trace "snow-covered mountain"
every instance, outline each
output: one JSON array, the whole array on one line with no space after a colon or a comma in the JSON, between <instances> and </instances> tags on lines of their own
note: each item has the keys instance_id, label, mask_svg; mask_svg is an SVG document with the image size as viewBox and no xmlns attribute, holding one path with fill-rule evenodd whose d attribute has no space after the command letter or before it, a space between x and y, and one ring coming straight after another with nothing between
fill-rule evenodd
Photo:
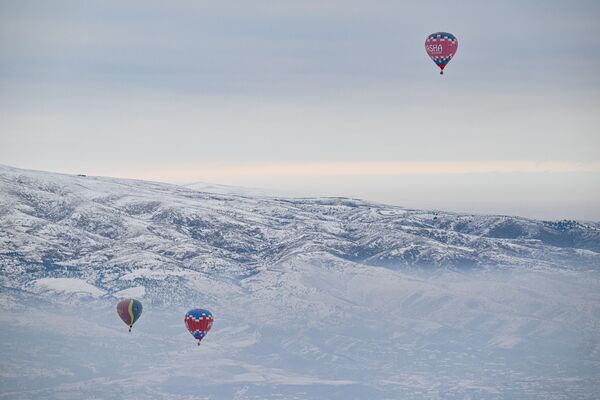
<instances>
[{"instance_id":1,"label":"snow-covered mountain","mask_svg":"<svg viewBox=\"0 0 600 400\"><path fill-rule=\"evenodd\" d=\"M595 399L600 388L600 241L598 224L571 221L549 222L501 216L484 216L414 210L342 198L291 199L245 194L204 192L185 187L151 182L65 175L0 167L0 399L124 398L129 399L387 399L410 398L449 399ZM215 316L214 327L199 348L185 329L182 315L194 306L209 308ZM115 312L116 297L138 297L144 304L144 312L130 334Z\"/></svg>"},{"instance_id":2,"label":"snow-covered mountain","mask_svg":"<svg viewBox=\"0 0 600 400\"><path fill-rule=\"evenodd\" d=\"M298 260L320 264L352 263L399 269L420 267L449 268L509 266L527 268L596 268L600 266L600 224L572 221L543 221L503 216L486 216L415 210L345 198L281 198L200 192L191 188L161 183L87 176L76 176L26 170L0 166L0 255L2 285L7 288L32 289L32 282L46 278L72 278L83 279L101 290L112 293L142 285L152 298L174 300L183 287L180 282L190 276L225 276L231 279L250 276L260 271Z\"/></svg>"}]
</instances>

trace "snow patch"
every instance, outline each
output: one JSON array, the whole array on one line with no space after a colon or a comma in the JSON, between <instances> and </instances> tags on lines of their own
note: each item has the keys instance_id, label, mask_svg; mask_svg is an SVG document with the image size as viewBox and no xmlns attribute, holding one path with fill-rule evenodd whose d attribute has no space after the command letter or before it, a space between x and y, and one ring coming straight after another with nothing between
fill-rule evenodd
<instances>
[{"instance_id":1,"label":"snow patch","mask_svg":"<svg viewBox=\"0 0 600 400\"><path fill-rule=\"evenodd\" d=\"M81 279L71 278L44 278L33 281L33 287L43 290L51 290L64 293L71 293L88 294L94 297L99 297L107 293L105 291L93 285L92 285Z\"/></svg>"},{"instance_id":2,"label":"snow patch","mask_svg":"<svg viewBox=\"0 0 600 400\"><path fill-rule=\"evenodd\" d=\"M197 274L191 271L177 270L154 270L145 268L141 268L129 273L125 274L119 278L122 280L134 280L138 278L143 278L157 280L162 280L170 276L175 276L180 277L185 276L194 275Z\"/></svg>"},{"instance_id":3,"label":"snow patch","mask_svg":"<svg viewBox=\"0 0 600 400\"><path fill-rule=\"evenodd\" d=\"M129 288L113 293L113 297L114 296L118 298L141 298L145 295L145 291L146 293L145 287L140 285L141 286L137 286Z\"/></svg>"},{"instance_id":4,"label":"snow patch","mask_svg":"<svg viewBox=\"0 0 600 400\"><path fill-rule=\"evenodd\" d=\"M522 339L514 336L506 335L500 335L502 336L497 336L492 339L489 343L491 345L498 348L510 349L522 342Z\"/></svg>"}]
</instances>

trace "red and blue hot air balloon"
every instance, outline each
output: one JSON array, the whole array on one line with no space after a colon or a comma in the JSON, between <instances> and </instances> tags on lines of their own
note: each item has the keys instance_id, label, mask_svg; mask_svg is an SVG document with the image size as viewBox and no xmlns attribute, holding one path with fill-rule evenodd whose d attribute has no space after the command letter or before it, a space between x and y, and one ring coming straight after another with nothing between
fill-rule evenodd
<instances>
[{"instance_id":1,"label":"red and blue hot air balloon","mask_svg":"<svg viewBox=\"0 0 600 400\"><path fill-rule=\"evenodd\" d=\"M427 53L440 69L440 74L443 74L443 71L446 66L455 55L458 48L458 40L453 34L445 32L438 32L429 35L426 40L425 47Z\"/></svg>"},{"instance_id":2,"label":"red and blue hot air balloon","mask_svg":"<svg viewBox=\"0 0 600 400\"><path fill-rule=\"evenodd\" d=\"M184 320L185 325L188 330L198 341L198 346L207 333L211 329L214 319L212 314L210 311L203 309L192 309L186 313Z\"/></svg>"},{"instance_id":3,"label":"red and blue hot air balloon","mask_svg":"<svg viewBox=\"0 0 600 400\"><path fill-rule=\"evenodd\" d=\"M129 326L129 333L133 325L139 318L142 312L142 304L138 300L132 299L125 299L120 301L117 305L117 311L119 315L123 322Z\"/></svg>"}]
</instances>

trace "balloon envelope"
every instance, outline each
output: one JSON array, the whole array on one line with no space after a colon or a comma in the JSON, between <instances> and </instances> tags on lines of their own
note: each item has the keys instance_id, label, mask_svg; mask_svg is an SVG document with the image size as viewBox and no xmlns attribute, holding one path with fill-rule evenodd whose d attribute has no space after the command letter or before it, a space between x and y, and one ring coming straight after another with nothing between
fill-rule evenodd
<instances>
[{"instance_id":1,"label":"balloon envelope","mask_svg":"<svg viewBox=\"0 0 600 400\"><path fill-rule=\"evenodd\" d=\"M184 322L189 332L199 341L203 339L211 328L214 320L212 313L210 311L203 309L192 309L185 314Z\"/></svg>"},{"instance_id":2,"label":"balloon envelope","mask_svg":"<svg viewBox=\"0 0 600 400\"><path fill-rule=\"evenodd\" d=\"M120 317L124 323L131 327L138 320L141 315L142 311L142 304L138 300L132 299L125 299L120 301L117 305L117 311Z\"/></svg>"},{"instance_id":3,"label":"balloon envelope","mask_svg":"<svg viewBox=\"0 0 600 400\"><path fill-rule=\"evenodd\" d=\"M427 53L440 69L442 74L446 66L455 55L458 48L458 40L453 34L446 32L437 32L432 34L431 34L426 38L425 47Z\"/></svg>"}]
</instances>

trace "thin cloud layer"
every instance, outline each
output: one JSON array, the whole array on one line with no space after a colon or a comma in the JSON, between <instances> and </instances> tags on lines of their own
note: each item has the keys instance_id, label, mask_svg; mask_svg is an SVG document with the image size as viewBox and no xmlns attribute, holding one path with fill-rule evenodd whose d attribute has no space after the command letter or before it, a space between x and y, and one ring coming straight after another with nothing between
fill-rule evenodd
<instances>
[{"instance_id":1,"label":"thin cloud layer","mask_svg":"<svg viewBox=\"0 0 600 400\"><path fill-rule=\"evenodd\" d=\"M5 1L0 8L0 162L25 168L131 176L174 181L243 177L248 186L279 186L279 176L310 176L314 185L307 194L330 193L329 176L353 176L357 195L365 192L374 177L414 174L456 174L515 173L514 185L499 195L518 203L518 192L528 178L517 174L568 173L578 176L580 201L600 198L590 174L600 160L596 116L600 100L600 78L594 69L600 55L600 5L593 1L571 2L419 2L307 1L157 2L81 2L75 1L35 2ZM449 30L461 41L458 54L441 78L423 50L423 40L430 31ZM378 199L396 201L395 197L378 190L368 192Z\"/></svg>"}]
</instances>

